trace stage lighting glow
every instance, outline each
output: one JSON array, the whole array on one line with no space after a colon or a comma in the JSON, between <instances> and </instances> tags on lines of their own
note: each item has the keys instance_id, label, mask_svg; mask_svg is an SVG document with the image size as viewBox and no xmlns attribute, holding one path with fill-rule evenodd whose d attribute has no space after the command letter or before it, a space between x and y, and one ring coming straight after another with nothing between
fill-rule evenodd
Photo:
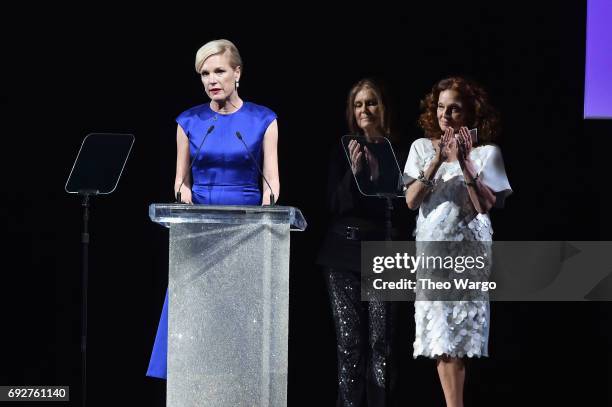
<instances>
[{"instance_id":1,"label":"stage lighting glow","mask_svg":"<svg viewBox=\"0 0 612 407\"><path fill-rule=\"evenodd\" d=\"M588 0L587 5L586 63L585 68L585 85L584 118L607 119L612 118L612 0Z\"/></svg>"}]
</instances>

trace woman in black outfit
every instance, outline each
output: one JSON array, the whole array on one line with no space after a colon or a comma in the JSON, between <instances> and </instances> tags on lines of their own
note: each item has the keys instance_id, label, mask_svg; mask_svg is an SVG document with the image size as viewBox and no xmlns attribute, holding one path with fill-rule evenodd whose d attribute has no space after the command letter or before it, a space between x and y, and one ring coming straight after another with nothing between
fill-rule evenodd
<instances>
[{"instance_id":1,"label":"woman in black outfit","mask_svg":"<svg viewBox=\"0 0 612 407\"><path fill-rule=\"evenodd\" d=\"M338 378L338 393L337 406L389 406L389 391L393 380L392 367L390 363L392 325L389 303L373 300L366 302L361 300L360 265L361 240L385 240L385 218L387 201L378 197L361 195L355 180L357 176L363 189L362 180L375 181L376 176L371 165L373 150L353 140L348 144L346 154L340 140L334 150L330 164L328 192L328 203L332 218L317 261L323 268L331 303L337 338ZM347 122L351 134L361 136L369 143L385 142L391 136L390 111L383 88L372 79L363 79L354 85L349 92L347 103ZM407 211L401 200L394 200L394 219ZM399 237L397 231L393 231L394 238ZM398 157L401 163L405 157ZM350 156L351 166L346 156Z\"/></svg>"}]
</instances>

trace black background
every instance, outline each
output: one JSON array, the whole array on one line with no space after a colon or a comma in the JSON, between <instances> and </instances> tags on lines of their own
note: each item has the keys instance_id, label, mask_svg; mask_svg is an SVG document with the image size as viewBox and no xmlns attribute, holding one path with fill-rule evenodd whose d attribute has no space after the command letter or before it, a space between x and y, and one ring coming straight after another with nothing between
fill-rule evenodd
<instances>
[{"instance_id":1,"label":"black background","mask_svg":"<svg viewBox=\"0 0 612 407\"><path fill-rule=\"evenodd\" d=\"M94 200L91 221L88 368L90 405L165 405L165 382L144 377L167 284L167 231L148 219L148 204L171 201L174 176L176 115L189 107L207 101L192 62L197 49L211 39L228 38L238 46L245 63L240 92L241 98L270 107L279 115L280 203L301 208L310 225L306 232L292 234L291 255L289 405L335 405L335 337L324 281L313 262L325 227L326 162L330 149L346 131L344 120L345 97L352 83L371 74L387 80L398 115L400 133L406 145L422 135L416 126L419 101L437 80L452 74L466 74L484 84L503 117L503 138L500 142L513 192L505 208L492 214L497 240L611 240L610 219L604 204L612 130L611 121L586 121L582 119L586 7L582 2L537 2L510 6L485 3L468 6L435 4L427 9L390 10L380 4L338 16L304 10L269 11L238 18L232 5L211 5L207 10L137 11L100 9L15 11L4 14L3 188L2 215L4 230L1 312L0 385L70 385L75 406L80 392L80 243L81 211L79 199L64 192L64 185L83 137L90 132L132 132L137 139L116 193ZM465 405L610 404L610 303L493 303L489 358L469 362ZM399 359L401 371L398 405L436 406L444 403L433 361L411 358L413 334L412 304L402 304Z\"/></svg>"}]
</instances>

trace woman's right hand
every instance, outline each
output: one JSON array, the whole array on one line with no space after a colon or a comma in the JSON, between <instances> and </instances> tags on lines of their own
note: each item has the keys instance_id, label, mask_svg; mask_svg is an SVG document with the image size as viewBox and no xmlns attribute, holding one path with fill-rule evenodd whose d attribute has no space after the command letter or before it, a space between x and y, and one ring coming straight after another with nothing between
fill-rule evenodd
<instances>
[{"instance_id":1,"label":"woman's right hand","mask_svg":"<svg viewBox=\"0 0 612 407\"><path fill-rule=\"evenodd\" d=\"M361 171L362 167L362 161L363 155L360 144L355 140L351 140L348 145L349 151L349 155L351 162L351 169L353 174L357 174Z\"/></svg>"},{"instance_id":2,"label":"woman's right hand","mask_svg":"<svg viewBox=\"0 0 612 407\"><path fill-rule=\"evenodd\" d=\"M192 193L191 189L187 186L186 185L182 185L180 189L181 197L181 203L193 204L192 199Z\"/></svg>"},{"instance_id":3,"label":"woman's right hand","mask_svg":"<svg viewBox=\"0 0 612 407\"><path fill-rule=\"evenodd\" d=\"M454 135L454 131L452 127L448 127L443 134L438 144L435 148L436 153L435 160L440 163L441 163L447 160L450 153L449 146L453 139Z\"/></svg>"}]
</instances>

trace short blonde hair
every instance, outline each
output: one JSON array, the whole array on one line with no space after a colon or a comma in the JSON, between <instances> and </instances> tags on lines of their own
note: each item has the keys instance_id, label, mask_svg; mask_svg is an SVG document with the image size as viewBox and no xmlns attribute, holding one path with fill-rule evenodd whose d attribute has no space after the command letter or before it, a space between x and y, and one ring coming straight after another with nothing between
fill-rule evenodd
<instances>
[{"instance_id":1,"label":"short blonde hair","mask_svg":"<svg viewBox=\"0 0 612 407\"><path fill-rule=\"evenodd\" d=\"M238 66L242 66L242 60L237 48L231 41L224 39L220 39L211 41L200 47L196 54L195 65L195 70L200 74L205 60L213 55L221 54L225 52L229 52L229 58L230 66L235 69Z\"/></svg>"}]
</instances>

